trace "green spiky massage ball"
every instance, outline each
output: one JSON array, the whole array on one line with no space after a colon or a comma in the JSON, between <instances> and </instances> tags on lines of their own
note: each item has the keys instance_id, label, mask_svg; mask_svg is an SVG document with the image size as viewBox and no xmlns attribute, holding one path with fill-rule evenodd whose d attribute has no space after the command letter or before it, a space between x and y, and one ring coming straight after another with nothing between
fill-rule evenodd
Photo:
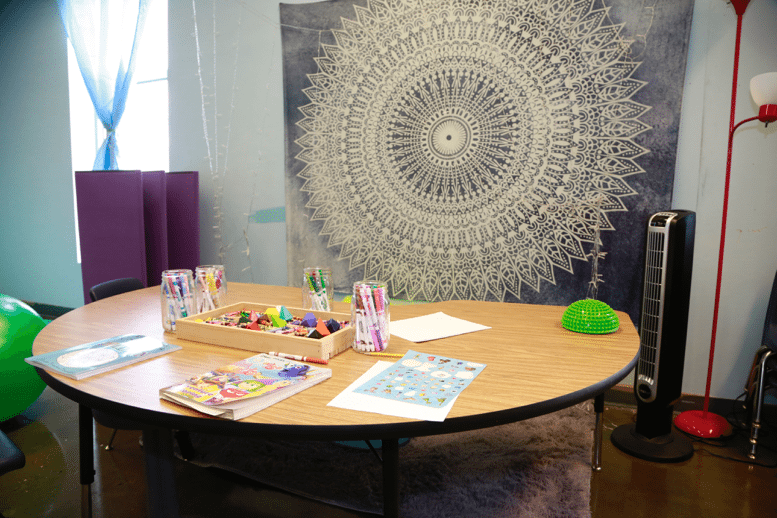
<instances>
[{"instance_id":1,"label":"green spiky massage ball","mask_svg":"<svg viewBox=\"0 0 777 518\"><path fill-rule=\"evenodd\" d=\"M561 320L562 326L570 331L591 334L605 334L617 331L619 327L619 319L617 315L611 307L605 303L594 299L583 299L575 302L568 306L563 315Z\"/></svg>"}]
</instances>

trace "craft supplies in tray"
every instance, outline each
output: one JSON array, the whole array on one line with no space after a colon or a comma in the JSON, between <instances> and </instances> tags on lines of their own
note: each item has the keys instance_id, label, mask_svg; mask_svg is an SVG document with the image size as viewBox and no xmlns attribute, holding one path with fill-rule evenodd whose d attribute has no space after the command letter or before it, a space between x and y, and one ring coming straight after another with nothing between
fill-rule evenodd
<instances>
[{"instance_id":1,"label":"craft supplies in tray","mask_svg":"<svg viewBox=\"0 0 777 518\"><path fill-rule=\"evenodd\" d=\"M211 344L258 352L277 352L326 360L351 347L353 340L353 328L350 324L350 315L346 313L319 311L260 303L241 302L178 320L176 334L180 338ZM302 324L304 319L312 322L311 316L316 323L312 326ZM314 329L318 330L312 337L306 336ZM307 328L303 337L299 327ZM335 329L334 323L338 323L339 329Z\"/></svg>"}]
</instances>

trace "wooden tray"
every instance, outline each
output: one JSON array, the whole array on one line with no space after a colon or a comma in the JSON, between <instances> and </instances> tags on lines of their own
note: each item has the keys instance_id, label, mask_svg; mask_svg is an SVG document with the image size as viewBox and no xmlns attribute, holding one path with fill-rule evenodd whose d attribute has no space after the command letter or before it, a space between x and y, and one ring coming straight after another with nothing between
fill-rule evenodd
<instances>
[{"instance_id":1,"label":"wooden tray","mask_svg":"<svg viewBox=\"0 0 777 518\"><path fill-rule=\"evenodd\" d=\"M195 321L217 317L229 312L251 310L261 313L276 305L260 303L242 302L176 320L176 337L194 341L257 352L279 352L328 360L333 356L351 347L355 331L352 326L344 327L334 333L319 339L300 337L205 323ZM327 320L333 318L338 321L350 321L351 314L300 309L302 308L286 307L293 316L302 318L306 313L313 313L317 318Z\"/></svg>"}]
</instances>

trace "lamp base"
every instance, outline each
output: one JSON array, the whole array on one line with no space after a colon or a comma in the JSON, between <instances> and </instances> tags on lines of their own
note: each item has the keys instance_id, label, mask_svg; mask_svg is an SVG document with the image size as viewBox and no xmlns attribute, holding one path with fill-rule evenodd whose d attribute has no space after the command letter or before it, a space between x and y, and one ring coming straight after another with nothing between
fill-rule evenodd
<instances>
[{"instance_id":1,"label":"lamp base","mask_svg":"<svg viewBox=\"0 0 777 518\"><path fill-rule=\"evenodd\" d=\"M666 435L649 439L637 433L635 423L622 425L614 429L611 435L611 442L624 452L641 459L660 463L681 462L689 459L693 456L694 450L692 444L687 438L674 431Z\"/></svg>"},{"instance_id":2,"label":"lamp base","mask_svg":"<svg viewBox=\"0 0 777 518\"><path fill-rule=\"evenodd\" d=\"M707 411L692 410L680 413L676 418L674 423L677 428L691 435L702 438L716 438L730 434L732 428L730 424L724 417Z\"/></svg>"}]
</instances>

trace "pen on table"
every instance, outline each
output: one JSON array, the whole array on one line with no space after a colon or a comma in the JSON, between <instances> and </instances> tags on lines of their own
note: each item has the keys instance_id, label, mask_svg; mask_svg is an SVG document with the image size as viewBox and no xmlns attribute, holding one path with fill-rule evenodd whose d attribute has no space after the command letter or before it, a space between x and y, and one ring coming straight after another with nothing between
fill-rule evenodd
<instances>
[{"instance_id":1,"label":"pen on table","mask_svg":"<svg viewBox=\"0 0 777 518\"><path fill-rule=\"evenodd\" d=\"M328 364L328 360L326 360L319 358L309 357L289 354L277 352L270 352L267 354L281 358L312 363L323 364Z\"/></svg>"},{"instance_id":2,"label":"pen on table","mask_svg":"<svg viewBox=\"0 0 777 518\"><path fill-rule=\"evenodd\" d=\"M397 358L401 358L405 355L403 354L399 353L395 353L373 352L368 352L365 354L372 356L386 357Z\"/></svg>"}]
</instances>

